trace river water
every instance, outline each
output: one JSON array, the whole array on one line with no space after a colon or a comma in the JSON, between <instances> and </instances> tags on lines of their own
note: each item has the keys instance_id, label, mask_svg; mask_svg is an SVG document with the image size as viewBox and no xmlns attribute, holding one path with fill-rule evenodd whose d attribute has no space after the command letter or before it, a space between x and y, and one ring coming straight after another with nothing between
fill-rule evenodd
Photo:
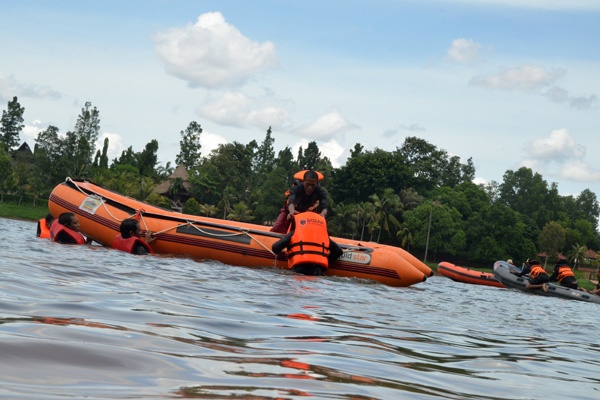
<instances>
[{"instance_id":1,"label":"river water","mask_svg":"<svg viewBox=\"0 0 600 400\"><path fill-rule=\"evenodd\" d=\"M437 275L410 288L394 288L366 281L330 277L310 278L267 267L258 269L229 266L215 261L197 262L189 259L157 256L135 256L97 246L66 246L35 238L35 223L0 218L0 398L23 399L163 399L191 398L214 399L527 399L600 399L600 305L532 295L508 289L462 284Z\"/></svg>"}]
</instances>

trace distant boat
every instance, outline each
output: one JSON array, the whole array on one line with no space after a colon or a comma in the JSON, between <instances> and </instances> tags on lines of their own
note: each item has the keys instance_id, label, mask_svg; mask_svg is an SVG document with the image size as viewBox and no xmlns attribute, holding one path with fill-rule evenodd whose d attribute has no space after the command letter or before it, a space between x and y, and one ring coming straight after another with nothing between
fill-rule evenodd
<instances>
[{"instance_id":1,"label":"distant boat","mask_svg":"<svg viewBox=\"0 0 600 400\"><path fill-rule=\"evenodd\" d=\"M134 217L139 219L142 230L153 232L156 239L151 245L155 253L182 255L200 260L205 259L217 260L230 265L254 267L270 266L287 269L287 257L283 251L277 258L271 249L273 243L281 238L282 234L268 231L271 227L233 221L190 215L164 209L130 198L87 181L68 179L56 186L49 197L49 210L55 218L64 212L73 212L78 216L83 234L104 245L111 247L115 236L119 233L120 222L124 219ZM345 252L328 268L324 275L369 279L391 286L404 287L425 281L433 272L430 268L408 252L400 248L369 242L355 241L343 238L331 237Z\"/></svg>"},{"instance_id":2,"label":"distant boat","mask_svg":"<svg viewBox=\"0 0 600 400\"><path fill-rule=\"evenodd\" d=\"M505 287L492 273L479 271L457 266L448 262L440 262L437 269L438 273L455 281L464 283L500 287Z\"/></svg>"},{"instance_id":3,"label":"distant boat","mask_svg":"<svg viewBox=\"0 0 600 400\"><path fill-rule=\"evenodd\" d=\"M541 289L536 289L532 290L526 289L526 285L530 282L526 276L520 277L510 272L511 266L504 261L497 261L494 265L494 269L493 269L495 277L507 287L517 289L527 293L545 296L559 297L566 299L577 300L596 303L600 304L600 296L577 290L551 283L547 283L547 292L545 292Z\"/></svg>"}]
</instances>

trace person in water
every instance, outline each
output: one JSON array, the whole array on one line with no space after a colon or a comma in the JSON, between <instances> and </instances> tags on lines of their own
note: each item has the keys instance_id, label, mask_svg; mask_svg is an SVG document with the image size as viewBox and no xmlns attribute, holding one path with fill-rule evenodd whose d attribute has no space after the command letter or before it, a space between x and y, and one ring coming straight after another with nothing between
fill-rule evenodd
<instances>
[{"instance_id":1,"label":"person in water","mask_svg":"<svg viewBox=\"0 0 600 400\"><path fill-rule=\"evenodd\" d=\"M50 238L52 241L64 244L83 244L90 243L92 239L87 239L81 234L80 230L81 226L77 217L74 213L69 212L65 212L60 214L59 218L52 223L50 230Z\"/></svg>"},{"instance_id":2,"label":"person in water","mask_svg":"<svg viewBox=\"0 0 600 400\"><path fill-rule=\"evenodd\" d=\"M549 278L549 282L553 282L558 281L561 286L567 287L572 289L579 290L578 282L573 272L565 259L559 259L556 264L552 273Z\"/></svg>"},{"instance_id":3,"label":"person in water","mask_svg":"<svg viewBox=\"0 0 600 400\"><path fill-rule=\"evenodd\" d=\"M154 253L150 245L155 239L150 231L146 232L145 241L141 239L141 235L142 231L139 222L135 219L129 218L122 221L120 225L120 234L116 235L113 242L113 248L137 255L153 254Z\"/></svg>"},{"instance_id":4,"label":"person in water","mask_svg":"<svg viewBox=\"0 0 600 400\"><path fill-rule=\"evenodd\" d=\"M36 236L40 238L45 238L49 239L50 237L50 228L54 219L54 217L49 213L45 216L46 217L39 220L38 219Z\"/></svg>"},{"instance_id":5,"label":"person in water","mask_svg":"<svg viewBox=\"0 0 600 400\"><path fill-rule=\"evenodd\" d=\"M313 170L305 171L301 181L296 184L290 189L288 197L286 201L286 206L281 210L276 222L271 229L272 232L284 233L288 232L293 215L307 211L311 211L319 213L325 218L327 215L328 209L327 192L319 183L319 173Z\"/></svg>"},{"instance_id":6,"label":"person in water","mask_svg":"<svg viewBox=\"0 0 600 400\"><path fill-rule=\"evenodd\" d=\"M521 272L514 273L518 276L522 276L528 274L530 276L528 284L526 285L526 289L530 290L539 289L541 288L544 292L548 292L547 291L546 283L549 281L549 277L544 269L540 264L538 260L532 258L527 260L523 269Z\"/></svg>"},{"instance_id":7,"label":"person in water","mask_svg":"<svg viewBox=\"0 0 600 400\"><path fill-rule=\"evenodd\" d=\"M306 275L321 276L329 267L330 263L341 256L343 251L338 244L331 240L328 233L325 219L323 215L313 212L293 213L291 229L288 233L272 245L272 249L275 254L279 254L284 248L287 248L288 265L294 272Z\"/></svg>"}]
</instances>

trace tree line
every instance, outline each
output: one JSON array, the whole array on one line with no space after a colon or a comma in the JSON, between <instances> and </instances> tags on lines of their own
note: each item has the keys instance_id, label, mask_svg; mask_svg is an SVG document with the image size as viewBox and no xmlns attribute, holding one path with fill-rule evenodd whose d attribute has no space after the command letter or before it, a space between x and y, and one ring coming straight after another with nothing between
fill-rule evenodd
<instances>
[{"instance_id":1,"label":"tree line","mask_svg":"<svg viewBox=\"0 0 600 400\"><path fill-rule=\"evenodd\" d=\"M587 249L600 249L598 229L599 205L595 194L587 189L576 196L560 196L556 183L549 183L529 168L505 171L503 181L480 185L474 184L475 169L471 157L465 162L421 138L407 136L402 145L391 151L381 149L367 150L359 143L355 144L345 165L335 169L313 140L294 155L290 147L275 152L273 132L269 126L261 144L254 140L246 144L235 142L222 144L208 154L203 154L200 142L203 127L194 120L180 132L180 149L174 165L183 165L189 173L189 180L172 179L168 194L175 199L185 193L184 213L269 225L276 219L296 171L313 168L324 174L323 184L330 196L329 229L332 235L399 246L430 261L450 260L488 265L499 259L523 260L542 253L554 260L560 252L577 264L584 262ZM158 141L153 139L139 152L130 147L113 160L108 159L109 138L104 140L102 149L96 149L100 128L100 112L89 102L85 103L72 130L62 134L56 126L50 126L38 133L32 153L17 152L23 125L24 108L14 96L3 112L0 122L0 192L47 199L53 188L67 177L86 179L128 196L160 206L169 207L168 199L156 193L153 189L168 178L175 168L170 161L163 165L157 158Z\"/></svg>"}]
</instances>

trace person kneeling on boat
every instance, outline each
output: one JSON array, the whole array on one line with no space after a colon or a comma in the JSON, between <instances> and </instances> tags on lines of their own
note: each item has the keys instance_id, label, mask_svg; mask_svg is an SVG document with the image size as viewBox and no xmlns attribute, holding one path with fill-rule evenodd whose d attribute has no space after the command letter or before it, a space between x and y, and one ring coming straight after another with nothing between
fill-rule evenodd
<instances>
[{"instance_id":1,"label":"person kneeling on boat","mask_svg":"<svg viewBox=\"0 0 600 400\"><path fill-rule=\"evenodd\" d=\"M536 259L528 259L525 264L525 266L521 272L517 272L515 273L518 277L528 274L530 275L529 282L526 286L526 289L532 290L541 288L545 292L547 292L546 282L547 284L549 280L549 277L544 269Z\"/></svg>"},{"instance_id":2,"label":"person kneeling on boat","mask_svg":"<svg viewBox=\"0 0 600 400\"><path fill-rule=\"evenodd\" d=\"M284 207L280 211L279 216L270 231L286 234L290 226L292 216L299 212L312 211L317 212L326 217L328 208L327 195L326 191L318 182L323 179L323 175L319 172L311 169L298 172L294 176L295 181L292 187L286 195L286 199Z\"/></svg>"},{"instance_id":3,"label":"person kneeling on boat","mask_svg":"<svg viewBox=\"0 0 600 400\"><path fill-rule=\"evenodd\" d=\"M566 287L577 290L581 290L578 285L578 282L573 272L565 259L559 259L556 264L552 273L549 278L549 282L553 282L558 281L560 285Z\"/></svg>"},{"instance_id":4,"label":"person kneeling on boat","mask_svg":"<svg viewBox=\"0 0 600 400\"><path fill-rule=\"evenodd\" d=\"M145 241L141 239L141 235L142 231L139 222L135 219L129 218L122 221L120 225L120 234L116 235L113 244L113 248L127 252L136 255L152 254L154 253L149 244L156 239L152 237L152 233L148 231L145 236Z\"/></svg>"},{"instance_id":5,"label":"person kneeling on boat","mask_svg":"<svg viewBox=\"0 0 600 400\"><path fill-rule=\"evenodd\" d=\"M48 213L45 218L40 219L37 224L37 229L36 236L40 238L44 238L49 239L50 237L50 228L54 220L54 217L49 213Z\"/></svg>"},{"instance_id":6,"label":"person kneeling on boat","mask_svg":"<svg viewBox=\"0 0 600 400\"><path fill-rule=\"evenodd\" d=\"M91 238L86 239L80 232L80 224L76 215L70 212L65 212L60 215L58 219L53 221L50 230L50 239L54 242L65 244L84 244L92 242Z\"/></svg>"},{"instance_id":7,"label":"person kneeling on boat","mask_svg":"<svg viewBox=\"0 0 600 400\"><path fill-rule=\"evenodd\" d=\"M288 265L294 272L306 275L313 275L318 276L323 275L324 271L329 267L329 263L338 258L343 252L339 245L330 239L327 229L325 218L320 214L311 212L293 214L291 230L284 236L272 245L273 252L277 254L287 247Z\"/></svg>"}]
</instances>

